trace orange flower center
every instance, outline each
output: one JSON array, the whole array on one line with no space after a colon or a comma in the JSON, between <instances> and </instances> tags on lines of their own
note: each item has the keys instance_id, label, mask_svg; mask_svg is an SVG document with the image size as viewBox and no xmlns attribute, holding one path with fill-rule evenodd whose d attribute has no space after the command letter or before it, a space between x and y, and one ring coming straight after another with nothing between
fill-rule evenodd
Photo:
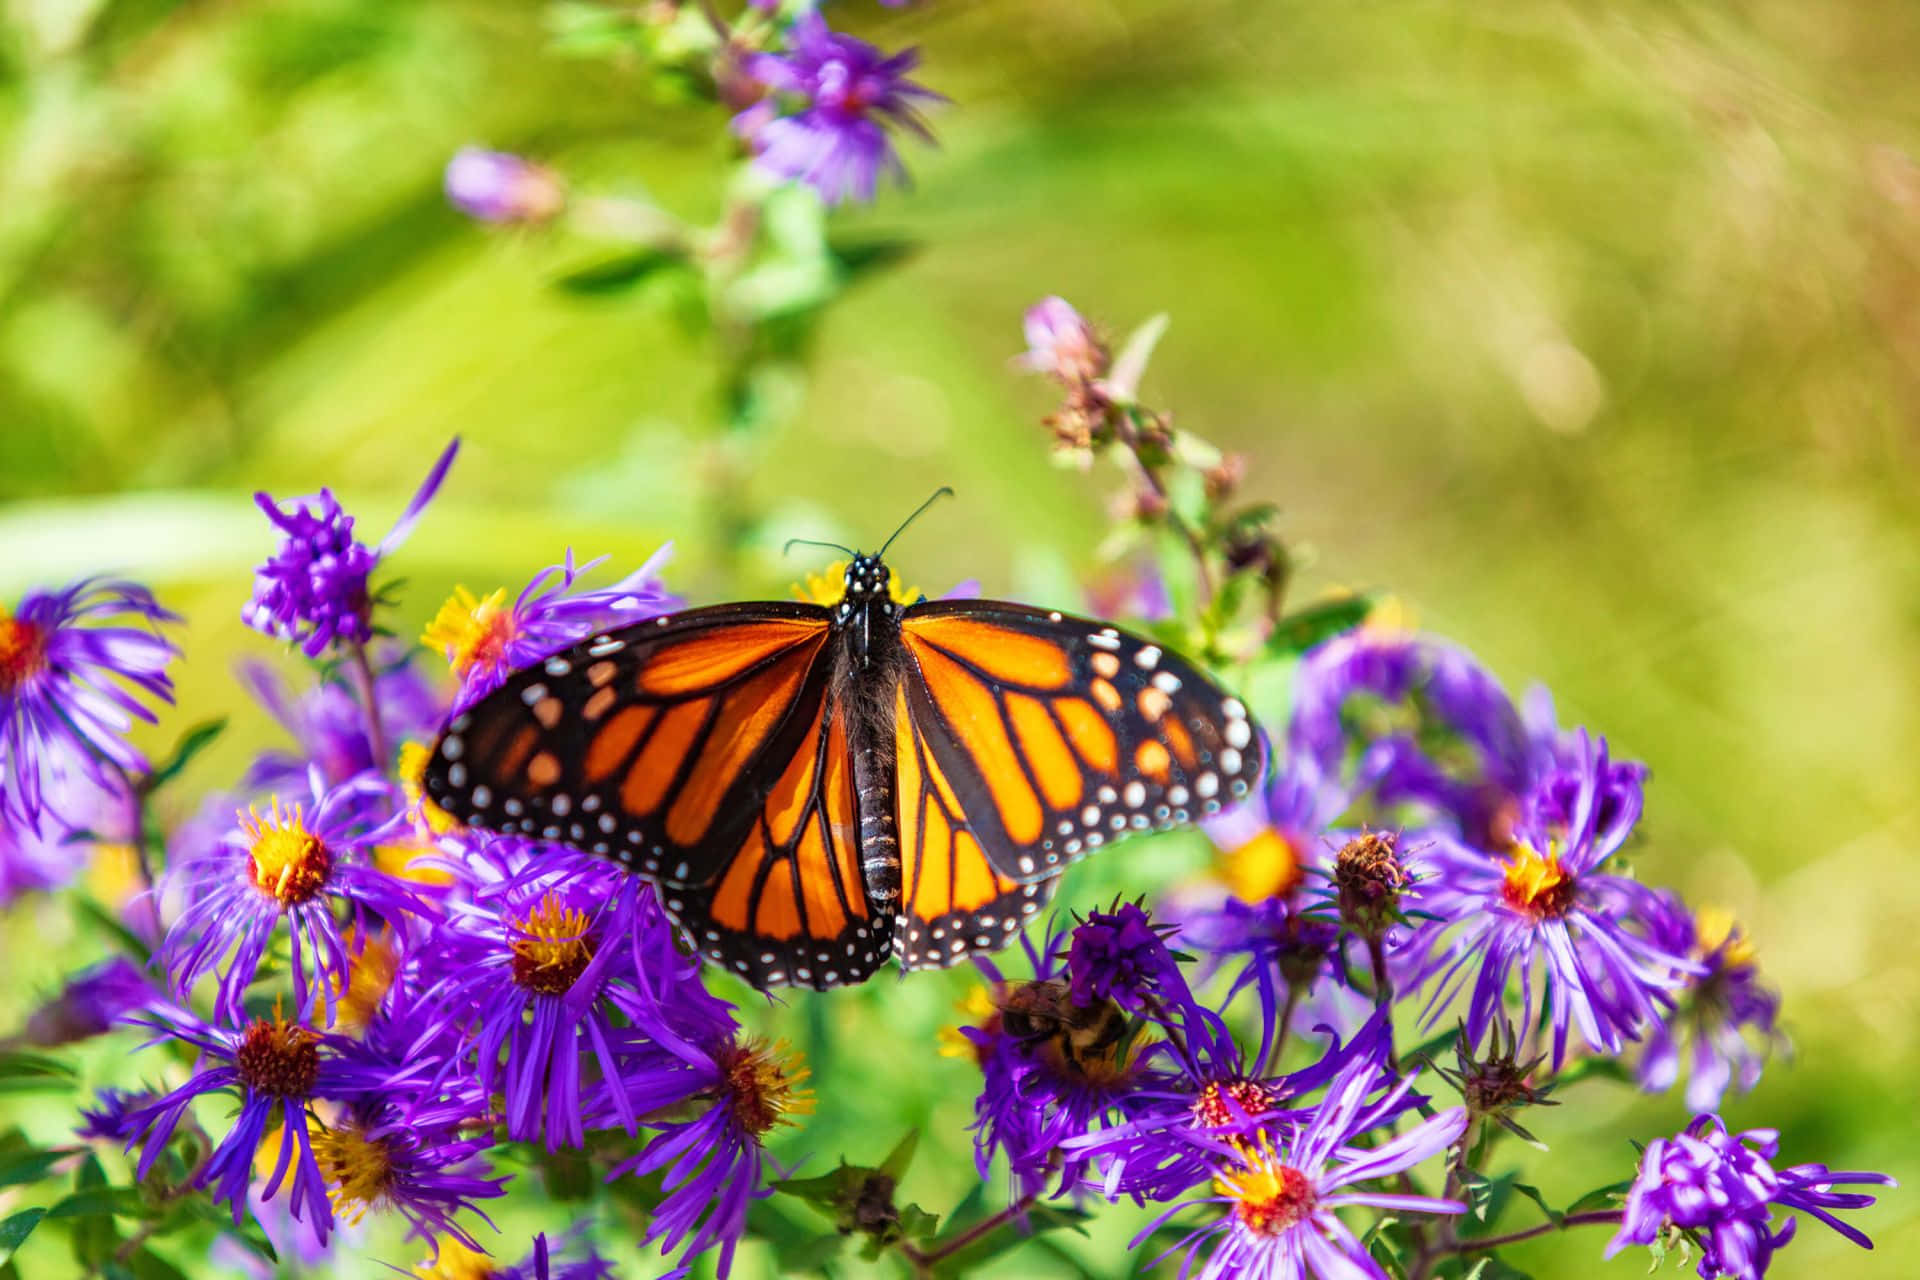
<instances>
[{"instance_id":1,"label":"orange flower center","mask_svg":"<svg viewBox=\"0 0 1920 1280\"><path fill-rule=\"evenodd\" d=\"M40 627L10 615L4 607L0 607L0 692L10 692L20 687L44 665L45 637Z\"/></svg>"},{"instance_id":2,"label":"orange flower center","mask_svg":"<svg viewBox=\"0 0 1920 1280\"><path fill-rule=\"evenodd\" d=\"M511 943L513 979L522 987L539 995L559 996L567 993L592 961L594 951L587 937L590 922L584 910L568 907L558 895L550 892L516 924L517 935Z\"/></svg>"},{"instance_id":3,"label":"orange flower center","mask_svg":"<svg viewBox=\"0 0 1920 1280\"><path fill-rule=\"evenodd\" d=\"M464 586L458 586L423 632L422 644L445 653L454 672L462 677L476 665L501 665L516 632L514 615L504 587L478 599Z\"/></svg>"},{"instance_id":4,"label":"orange flower center","mask_svg":"<svg viewBox=\"0 0 1920 1280\"><path fill-rule=\"evenodd\" d=\"M334 859L326 844L305 827L302 808L283 810L276 798L264 817L253 809L241 819L251 841L248 874L254 887L278 901L283 909L305 903L319 894L329 881Z\"/></svg>"},{"instance_id":5,"label":"orange flower center","mask_svg":"<svg viewBox=\"0 0 1920 1280\"><path fill-rule=\"evenodd\" d=\"M1318 1196L1309 1178L1298 1169L1280 1163L1263 1133L1254 1148L1238 1142L1233 1143L1241 1162L1240 1168L1216 1177L1215 1189L1235 1202L1233 1214L1246 1229L1260 1235L1276 1236L1311 1216L1317 1205Z\"/></svg>"},{"instance_id":6,"label":"orange flower center","mask_svg":"<svg viewBox=\"0 0 1920 1280\"><path fill-rule=\"evenodd\" d=\"M1576 883L1572 876L1563 870L1556 855L1550 852L1544 857L1526 845L1516 845L1505 865L1502 893L1507 904L1515 910L1539 919L1557 918L1566 914L1575 903Z\"/></svg>"},{"instance_id":7,"label":"orange flower center","mask_svg":"<svg viewBox=\"0 0 1920 1280\"><path fill-rule=\"evenodd\" d=\"M235 1053L235 1067L243 1083L253 1092L286 1099L303 1099L310 1096L315 1085L319 1068L318 1035L309 1029L277 1016L273 1021L257 1020L248 1026Z\"/></svg>"},{"instance_id":8,"label":"orange flower center","mask_svg":"<svg viewBox=\"0 0 1920 1280\"><path fill-rule=\"evenodd\" d=\"M764 1040L753 1038L733 1043L721 1052L720 1061L724 1079L723 1088L737 1122L744 1131L757 1138L777 1125L794 1123L790 1115L812 1113L815 1101L812 1091L802 1086L810 1074L799 1054L781 1042L769 1046Z\"/></svg>"}]
</instances>

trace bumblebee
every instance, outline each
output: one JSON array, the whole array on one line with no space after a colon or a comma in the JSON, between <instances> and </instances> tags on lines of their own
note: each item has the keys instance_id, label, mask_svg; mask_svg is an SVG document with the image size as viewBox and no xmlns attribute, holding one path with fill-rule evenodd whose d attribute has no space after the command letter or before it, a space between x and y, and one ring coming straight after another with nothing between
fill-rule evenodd
<instances>
[{"instance_id":1,"label":"bumblebee","mask_svg":"<svg viewBox=\"0 0 1920 1280\"><path fill-rule=\"evenodd\" d=\"M1129 1029L1129 1018L1109 997L1090 1005L1079 1005L1073 1000L1069 983L1059 979L1024 982L1008 990L999 1004L1002 1030L1032 1055L1051 1046L1064 1067L1084 1077L1113 1066Z\"/></svg>"}]
</instances>

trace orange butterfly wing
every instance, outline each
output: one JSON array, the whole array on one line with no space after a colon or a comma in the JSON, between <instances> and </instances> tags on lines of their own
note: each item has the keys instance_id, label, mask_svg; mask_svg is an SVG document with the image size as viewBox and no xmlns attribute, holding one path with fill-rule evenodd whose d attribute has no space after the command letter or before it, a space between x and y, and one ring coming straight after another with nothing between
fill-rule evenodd
<instances>
[{"instance_id":1,"label":"orange butterfly wing","mask_svg":"<svg viewBox=\"0 0 1920 1280\"><path fill-rule=\"evenodd\" d=\"M1265 770L1264 746L1243 705L1188 662L1149 640L1101 623L996 601L928 601L909 610L901 629L907 655L907 708L929 764L926 775L966 823L981 858L1000 879L1025 886L1050 879L1079 857L1130 832L1171 827L1212 814L1248 795ZM910 804L903 774L901 809Z\"/></svg>"}]
</instances>

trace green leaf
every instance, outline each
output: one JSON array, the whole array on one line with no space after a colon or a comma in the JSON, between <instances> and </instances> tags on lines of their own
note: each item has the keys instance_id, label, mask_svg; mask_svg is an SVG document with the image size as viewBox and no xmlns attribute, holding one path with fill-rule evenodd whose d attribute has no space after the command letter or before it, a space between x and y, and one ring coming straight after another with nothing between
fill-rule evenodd
<instances>
[{"instance_id":1,"label":"green leaf","mask_svg":"<svg viewBox=\"0 0 1920 1280\"><path fill-rule=\"evenodd\" d=\"M891 267L906 260L918 252L919 246L914 242L902 239L872 239L832 242L830 249L849 282Z\"/></svg>"},{"instance_id":2,"label":"green leaf","mask_svg":"<svg viewBox=\"0 0 1920 1280\"><path fill-rule=\"evenodd\" d=\"M117 1217L139 1217L144 1215L144 1208L138 1188L102 1186L78 1191L57 1202L46 1214L49 1219Z\"/></svg>"},{"instance_id":3,"label":"green leaf","mask_svg":"<svg viewBox=\"0 0 1920 1280\"><path fill-rule=\"evenodd\" d=\"M55 1164L75 1153L72 1149L56 1149L47 1151L37 1151L10 1161L0 1167L0 1187L4 1187L34 1183L45 1177Z\"/></svg>"},{"instance_id":4,"label":"green leaf","mask_svg":"<svg viewBox=\"0 0 1920 1280\"><path fill-rule=\"evenodd\" d=\"M678 255L656 250L644 250L616 256L562 275L555 283L562 291L581 296L595 296L613 294L635 287L667 269L685 266L684 259Z\"/></svg>"},{"instance_id":5,"label":"green leaf","mask_svg":"<svg viewBox=\"0 0 1920 1280\"><path fill-rule=\"evenodd\" d=\"M1274 656L1295 656L1360 624L1373 608L1373 597L1361 594L1322 602L1287 615L1279 620L1267 642L1267 651ZM1456 1033L1448 1032L1436 1039L1436 1043L1443 1043Z\"/></svg>"},{"instance_id":6,"label":"green leaf","mask_svg":"<svg viewBox=\"0 0 1920 1280\"><path fill-rule=\"evenodd\" d=\"M37 1207L21 1210L0 1221L0 1259L7 1259L23 1244L46 1215L46 1209Z\"/></svg>"},{"instance_id":7,"label":"green leaf","mask_svg":"<svg viewBox=\"0 0 1920 1280\"><path fill-rule=\"evenodd\" d=\"M132 1274L139 1280L187 1280L186 1272L148 1249L143 1249L130 1259Z\"/></svg>"},{"instance_id":8,"label":"green leaf","mask_svg":"<svg viewBox=\"0 0 1920 1280\"><path fill-rule=\"evenodd\" d=\"M1562 1226L1564 1215L1552 1207L1537 1188L1531 1185L1515 1182L1512 1189L1533 1201L1556 1227Z\"/></svg>"},{"instance_id":9,"label":"green leaf","mask_svg":"<svg viewBox=\"0 0 1920 1280\"><path fill-rule=\"evenodd\" d=\"M142 783L142 790L148 794L155 793L179 775L198 754L213 743L227 727L226 717L217 717L197 724L184 731L167 758L153 769Z\"/></svg>"},{"instance_id":10,"label":"green leaf","mask_svg":"<svg viewBox=\"0 0 1920 1280\"><path fill-rule=\"evenodd\" d=\"M929 1240L938 1233L940 1221L939 1215L928 1213L915 1204L910 1203L900 1209L899 1220L900 1232L902 1237L915 1242Z\"/></svg>"},{"instance_id":11,"label":"green leaf","mask_svg":"<svg viewBox=\"0 0 1920 1280\"><path fill-rule=\"evenodd\" d=\"M1634 1077L1626 1064L1614 1058L1590 1056L1575 1063L1559 1075L1554 1082L1555 1090L1592 1078L1598 1078L1621 1083L1634 1083Z\"/></svg>"},{"instance_id":12,"label":"green leaf","mask_svg":"<svg viewBox=\"0 0 1920 1280\"><path fill-rule=\"evenodd\" d=\"M883 1161L879 1168L881 1172L893 1178L896 1183L903 1180L914 1155L919 1138L919 1130L916 1128L907 1132Z\"/></svg>"},{"instance_id":13,"label":"green leaf","mask_svg":"<svg viewBox=\"0 0 1920 1280\"><path fill-rule=\"evenodd\" d=\"M1565 1212L1569 1214L1577 1213L1589 1209L1611 1207L1619 1197L1623 1197L1633 1185L1633 1180L1628 1179L1597 1188L1586 1193L1579 1197L1569 1205Z\"/></svg>"},{"instance_id":14,"label":"green leaf","mask_svg":"<svg viewBox=\"0 0 1920 1280\"><path fill-rule=\"evenodd\" d=\"M93 899L76 895L72 900L82 919L112 940L119 949L135 959L144 967L151 958L151 947L107 909Z\"/></svg>"}]
</instances>

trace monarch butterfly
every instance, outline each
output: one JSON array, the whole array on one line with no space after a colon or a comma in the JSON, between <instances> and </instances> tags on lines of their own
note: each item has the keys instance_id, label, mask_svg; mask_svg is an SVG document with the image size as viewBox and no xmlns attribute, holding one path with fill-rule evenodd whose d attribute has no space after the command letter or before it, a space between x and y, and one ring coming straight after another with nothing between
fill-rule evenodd
<instances>
[{"instance_id":1,"label":"monarch butterfly","mask_svg":"<svg viewBox=\"0 0 1920 1280\"><path fill-rule=\"evenodd\" d=\"M1048 899L1067 864L1124 834L1192 821L1244 796L1265 768L1262 741L1243 706L1178 655L1104 623L992 600L893 600L884 552L852 556L836 603L737 603L698 608L608 631L521 670L450 722L432 752L424 787L436 803L466 824L572 845L617 861L656 884L666 909L706 955L759 988L796 983L822 989L863 981L896 953L903 970L951 965L971 953L1000 949Z\"/></svg>"}]
</instances>

